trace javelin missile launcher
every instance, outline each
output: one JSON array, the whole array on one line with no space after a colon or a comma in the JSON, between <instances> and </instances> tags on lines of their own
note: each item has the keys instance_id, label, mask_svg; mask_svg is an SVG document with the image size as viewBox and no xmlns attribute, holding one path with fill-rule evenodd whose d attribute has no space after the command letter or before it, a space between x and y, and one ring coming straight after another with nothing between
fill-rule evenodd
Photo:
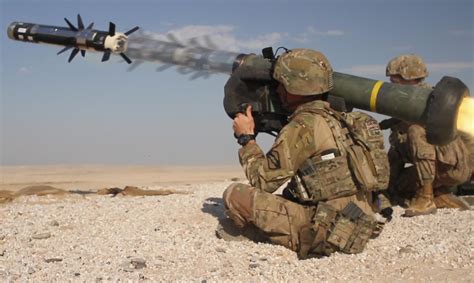
<instances>
[{"instance_id":1,"label":"javelin missile launcher","mask_svg":"<svg viewBox=\"0 0 474 283\"><path fill-rule=\"evenodd\" d=\"M77 18L78 24L76 28L66 17L64 19L69 27L61 27L19 22L14 22L9 25L7 32L10 39L21 41L36 43L43 43L64 46L62 50L57 53L58 55L68 50L73 49L67 62L71 62L80 50L82 56L84 57L87 50L103 52L102 62L109 60L111 54L118 54L129 64L133 62L124 54L127 50L128 40L128 36L140 28L135 27L124 33L116 32L116 27L114 23L110 22L108 31L102 31L93 29L94 22L85 27L80 15L78 13Z\"/></svg>"},{"instance_id":2,"label":"javelin missile launcher","mask_svg":"<svg viewBox=\"0 0 474 283\"><path fill-rule=\"evenodd\" d=\"M469 96L469 90L463 82L456 78L444 76L433 90L411 86L388 83L336 72L333 73L334 87L329 93L330 97L343 99L346 106L353 107L394 117L402 120L421 124L426 126L428 142L439 145L448 144L457 134L458 111L464 98ZM288 114L281 109L278 97L275 93L276 82L272 76L274 60L273 51L263 49L264 55L242 54L236 57L233 68L233 73L225 85L224 109L231 119L238 113L243 111L247 105L251 105L255 116L257 130L269 133L278 132L287 120Z\"/></svg>"}]
</instances>

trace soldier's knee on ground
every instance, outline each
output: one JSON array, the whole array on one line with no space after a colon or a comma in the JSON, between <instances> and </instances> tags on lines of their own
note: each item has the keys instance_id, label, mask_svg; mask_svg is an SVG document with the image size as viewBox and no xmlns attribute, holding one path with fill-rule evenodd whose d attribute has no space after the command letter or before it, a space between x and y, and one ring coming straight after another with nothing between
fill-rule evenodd
<instances>
[{"instance_id":1,"label":"soldier's knee on ground","mask_svg":"<svg viewBox=\"0 0 474 283\"><path fill-rule=\"evenodd\" d=\"M232 183L224 192L223 197L224 203L226 210L227 215L230 217L237 227L242 228L250 222L252 217L252 205L254 196L256 189L248 185L243 184L239 183Z\"/></svg>"}]
</instances>

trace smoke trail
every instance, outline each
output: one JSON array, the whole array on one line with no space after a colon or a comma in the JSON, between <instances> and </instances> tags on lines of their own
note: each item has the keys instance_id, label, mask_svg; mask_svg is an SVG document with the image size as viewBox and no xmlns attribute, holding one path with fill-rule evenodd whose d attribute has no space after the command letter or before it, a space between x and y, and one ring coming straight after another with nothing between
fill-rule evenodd
<instances>
[{"instance_id":1,"label":"smoke trail","mask_svg":"<svg viewBox=\"0 0 474 283\"><path fill-rule=\"evenodd\" d=\"M133 70L139 65L144 62L153 62L162 64L157 69L157 71L162 71L174 66L179 73L184 74L190 74L190 79L203 78L208 78L211 74L220 73L230 74L232 71L232 66L239 53L220 50L211 40L209 36L196 37L186 40L185 42L180 40L170 32L165 36L149 32L141 32L129 37L127 55L135 60L129 70Z\"/></svg>"}]
</instances>

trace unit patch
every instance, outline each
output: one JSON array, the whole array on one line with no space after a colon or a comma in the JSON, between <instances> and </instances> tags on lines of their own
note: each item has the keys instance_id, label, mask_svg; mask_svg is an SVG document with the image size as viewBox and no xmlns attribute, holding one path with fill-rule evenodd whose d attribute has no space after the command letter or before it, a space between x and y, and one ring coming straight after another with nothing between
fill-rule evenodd
<instances>
[{"instance_id":1,"label":"unit patch","mask_svg":"<svg viewBox=\"0 0 474 283\"><path fill-rule=\"evenodd\" d=\"M273 150L269 152L268 152L266 156L266 157L268 164L268 168L273 170L280 169L281 167L281 165L279 153L278 151Z\"/></svg>"},{"instance_id":2,"label":"unit patch","mask_svg":"<svg viewBox=\"0 0 474 283\"><path fill-rule=\"evenodd\" d=\"M376 120L367 120L365 123L365 127L366 127L370 136L373 137L379 136L382 134L379 126Z\"/></svg>"}]
</instances>

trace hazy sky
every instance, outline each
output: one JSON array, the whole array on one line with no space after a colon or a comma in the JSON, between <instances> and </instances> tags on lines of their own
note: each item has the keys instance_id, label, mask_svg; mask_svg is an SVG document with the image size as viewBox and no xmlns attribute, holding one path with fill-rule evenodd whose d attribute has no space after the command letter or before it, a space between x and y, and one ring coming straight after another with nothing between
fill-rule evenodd
<instances>
[{"instance_id":1,"label":"hazy sky","mask_svg":"<svg viewBox=\"0 0 474 283\"><path fill-rule=\"evenodd\" d=\"M8 25L14 21L65 26L64 16L75 22L76 14L80 13L86 23L95 22L95 29L107 30L109 21L116 22L118 30L125 31L137 25L143 30L164 34L171 30L181 38L210 34L218 46L227 50L260 53L261 48L268 46L305 47L322 51L328 58L336 71L377 79L385 80L385 65L391 58L403 53L416 53L422 56L428 64L430 75L427 82L434 84L445 75L459 77L472 91L474 86L474 0L416 1L264 1L260 0L246 1L100 1L1 0L1 32L0 162L4 165L52 164L174 164L205 165L236 164L238 146L232 134L231 123L222 106L223 88L228 76L214 75L208 79L191 80L172 69L156 73L157 64L147 63L128 73L127 66L115 57L107 63L100 63L100 54L87 53L86 60L79 56L71 63L67 63L68 54L56 55L61 47L26 43L9 40L6 32ZM262 141L267 149L271 139L258 137Z\"/></svg>"}]
</instances>

